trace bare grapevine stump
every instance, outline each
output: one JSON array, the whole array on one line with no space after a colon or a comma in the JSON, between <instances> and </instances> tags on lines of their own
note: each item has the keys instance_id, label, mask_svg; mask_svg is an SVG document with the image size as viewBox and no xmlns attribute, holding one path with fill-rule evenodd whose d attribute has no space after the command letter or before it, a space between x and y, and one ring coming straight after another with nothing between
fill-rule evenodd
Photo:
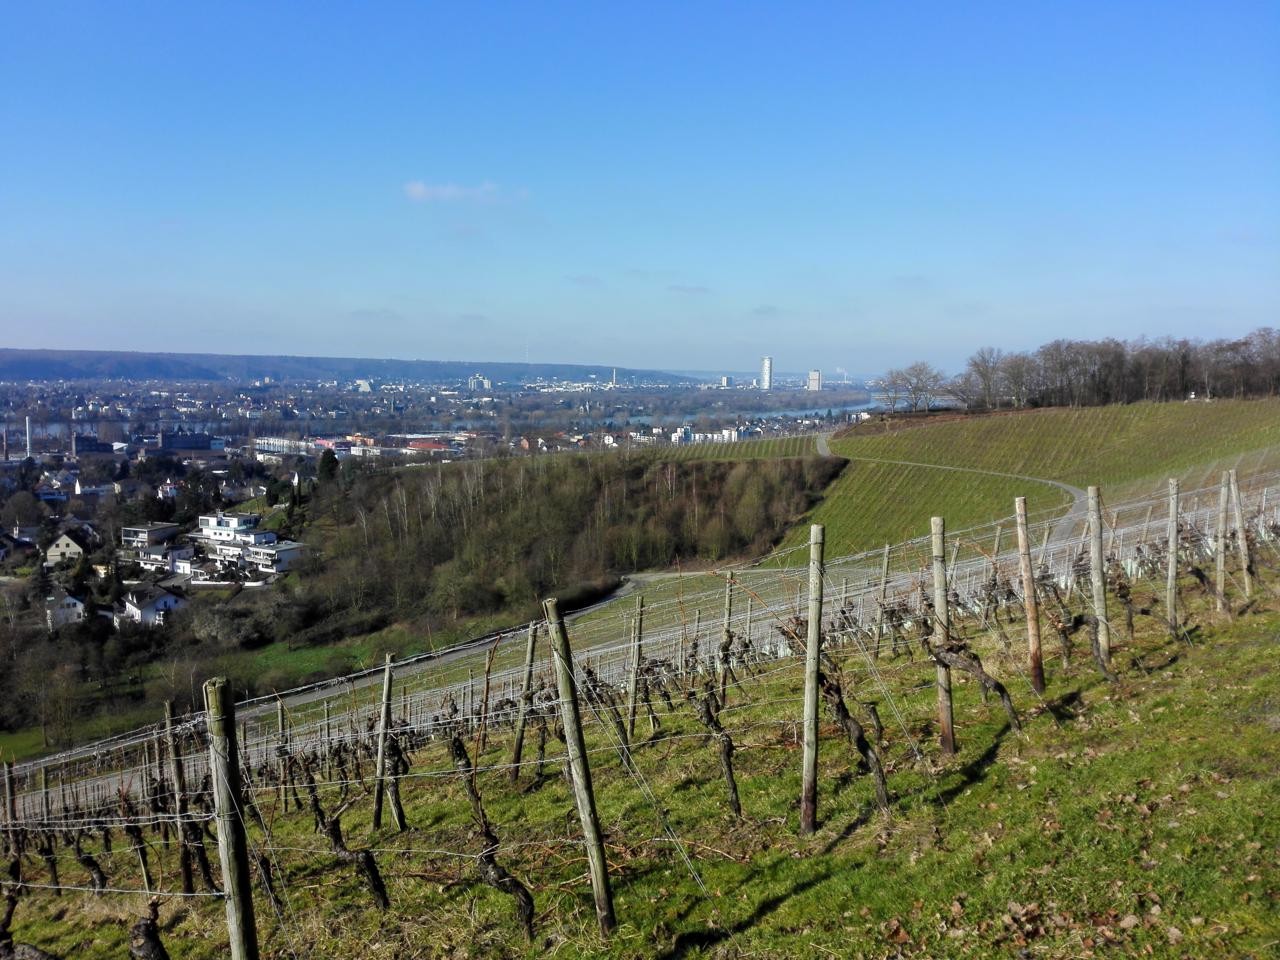
<instances>
[{"instance_id":1,"label":"bare grapevine stump","mask_svg":"<svg viewBox=\"0 0 1280 960\"><path fill-rule=\"evenodd\" d=\"M152 898L149 903L148 916L137 921L130 929L130 940L129 955L132 960L169 960L169 956L159 937L158 918L159 904L157 899Z\"/></svg>"},{"instance_id":2,"label":"bare grapevine stump","mask_svg":"<svg viewBox=\"0 0 1280 960\"><path fill-rule=\"evenodd\" d=\"M718 720L721 705L716 695L714 684L708 681L704 684L704 693L700 699L692 689L686 695L700 721L718 743L721 764L726 783L730 808L736 818L741 819L742 813L733 765L734 744L731 737Z\"/></svg>"},{"instance_id":3,"label":"bare grapevine stump","mask_svg":"<svg viewBox=\"0 0 1280 960\"><path fill-rule=\"evenodd\" d=\"M471 804L473 817L484 842L484 848L478 857L479 872L484 883L513 897L517 904L517 912L526 940L532 942L533 936L534 899L528 889L496 861L495 855L499 845L499 839L487 817L476 783L475 771L462 738L455 733L450 742L451 753L455 767L463 777L463 782Z\"/></svg>"}]
</instances>

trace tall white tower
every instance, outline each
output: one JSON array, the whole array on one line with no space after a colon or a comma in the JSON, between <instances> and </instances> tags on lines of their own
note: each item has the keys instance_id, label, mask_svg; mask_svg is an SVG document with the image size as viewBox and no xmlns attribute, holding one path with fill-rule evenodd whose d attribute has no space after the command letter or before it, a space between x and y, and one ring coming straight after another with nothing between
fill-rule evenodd
<instances>
[{"instance_id":1,"label":"tall white tower","mask_svg":"<svg viewBox=\"0 0 1280 960\"><path fill-rule=\"evenodd\" d=\"M762 357L760 387L761 389L767 391L772 389L773 375L773 361L771 356Z\"/></svg>"}]
</instances>

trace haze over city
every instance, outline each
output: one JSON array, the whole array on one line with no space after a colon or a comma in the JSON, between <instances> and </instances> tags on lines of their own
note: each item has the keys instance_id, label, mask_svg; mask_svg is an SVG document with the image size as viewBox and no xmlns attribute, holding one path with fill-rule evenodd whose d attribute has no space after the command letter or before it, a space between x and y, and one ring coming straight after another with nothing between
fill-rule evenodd
<instances>
[{"instance_id":1,"label":"haze over city","mask_svg":"<svg viewBox=\"0 0 1280 960\"><path fill-rule=\"evenodd\" d=\"M1057 337L1236 336L1274 321L1280 298L1280 123L1273 100L1280 83L1280 19L1273 4L913 6L909 9L832 6L378 5L377 9L245 4L218 5L13 4L0 34L0 108L7 148L0 153L0 313L6 346L598 363L672 369L753 371L768 352L783 371L842 367L864 374L921 358L954 372L978 340L1018 351Z\"/></svg>"}]
</instances>

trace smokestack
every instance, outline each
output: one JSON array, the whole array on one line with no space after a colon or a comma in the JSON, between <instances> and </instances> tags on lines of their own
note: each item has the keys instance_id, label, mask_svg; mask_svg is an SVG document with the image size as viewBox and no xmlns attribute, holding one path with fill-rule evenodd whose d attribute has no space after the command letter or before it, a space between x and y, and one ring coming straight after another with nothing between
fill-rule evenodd
<instances>
[{"instance_id":1,"label":"smokestack","mask_svg":"<svg viewBox=\"0 0 1280 960\"><path fill-rule=\"evenodd\" d=\"M33 456L32 451L32 445L31 422L29 414L25 419L26 445L26 457L30 459Z\"/></svg>"},{"instance_id":2,"label":"smokestack","mask_svg":"<svg viewBox=\"0 0 1280 960\"><path fill-rule=\"evenodd\" d=\"M77 431L73 428L71 432L71 455L72 459L78 459L77 448L77 442L78 436Z\"/></svg>"}]
</instances>

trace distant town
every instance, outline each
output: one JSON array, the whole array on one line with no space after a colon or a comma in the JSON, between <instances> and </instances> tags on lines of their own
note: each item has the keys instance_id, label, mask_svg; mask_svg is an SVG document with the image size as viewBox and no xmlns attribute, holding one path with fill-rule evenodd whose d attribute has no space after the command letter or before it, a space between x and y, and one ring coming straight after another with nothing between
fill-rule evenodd
<instances>
[{"instance_id":1,"label":"distant town","mask_svg":"<svg viewBox=\"0 0 1280 960\"><path fill-rule=\"evenodd\" d=\"M675 447L804 434L865 416L871 399L861 381L827 382L816 368L802 376L775 376L772 357L763 357L758 376L728 374L706 378L635 371L511 377L509 369L428 380L374 376L316 379L263 375L248 381L97 377L0 380L0 521L0 576L40 578L48 630L91 618L155 628L201 589L250 589L268 586L308 559L308 545L294 537L294 511L321 474L346 462L366 468L442 464L460 460L616 449Z\"/></svg>"}]
</instances>

